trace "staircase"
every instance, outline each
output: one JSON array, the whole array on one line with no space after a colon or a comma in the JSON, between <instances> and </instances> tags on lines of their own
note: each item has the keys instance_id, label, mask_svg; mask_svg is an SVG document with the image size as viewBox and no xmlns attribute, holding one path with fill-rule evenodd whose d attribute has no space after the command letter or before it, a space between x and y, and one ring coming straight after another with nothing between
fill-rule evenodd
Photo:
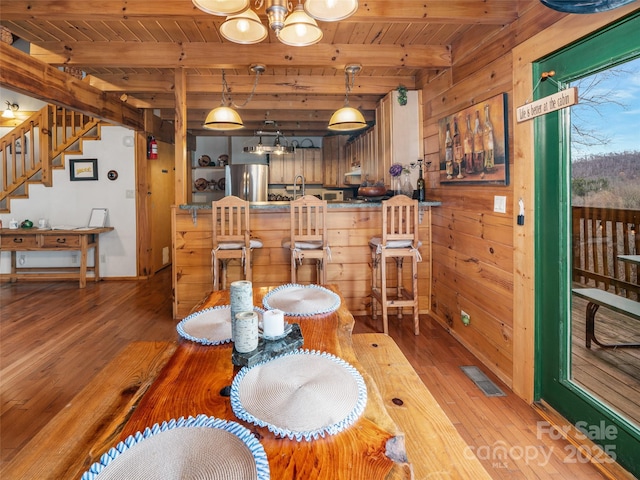
<instances>
[{"instance_id":1,"label":"staircase","mask_svg":"<svg viewBox=\"0 0 640 480\"><path fill-rule=\"evenodd\" d=\"M98 120L77 112L53 105L47 105L0 139L0 180L2 188L0 195L0 213L10 213L10 203L12 199L28 199L29 185L37 183L50 187L52 183L52 169L65 169L65 155L82 153L82 143L86 140L98 140L100 136L100 124Z\"/></svg>"}]
</instances>

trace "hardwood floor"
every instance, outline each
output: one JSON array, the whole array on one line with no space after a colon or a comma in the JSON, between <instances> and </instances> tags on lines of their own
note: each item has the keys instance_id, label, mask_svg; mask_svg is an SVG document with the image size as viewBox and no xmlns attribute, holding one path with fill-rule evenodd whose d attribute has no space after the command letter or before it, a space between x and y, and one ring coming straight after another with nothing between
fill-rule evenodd
<instances>
[{"instance_id":1,"label":"hardwood floor","mask_svg":"<svg viewBox=\"0 0 640 480\"><path fill-rule=\"evenodd\" d=\"M107 363L129 342L137 340L171 340L176 338L175 322L172 318L170 270L166 269L147 281L108 281L88 284L86 289L78 289L76 282L3 284L0 288L0 464L5 464L38 431ZM494 479L593 479L604 478L592 465L571 461L568 451L571 447L562 440L552 438L546 425L534 410L518 398L484 368L485 373L507 393L507 397L487 397L459 370L461 365L482 365L442 328L426 317L421 317L421 335L415 337L410 321L390 318L390 333L469 446L469 450L475 452ZM357 317L354 334L381 330L381 320L374 322L368 317ZM504 457L499 456L502 451L511 455Z\"/></svg>"}]
</instances>

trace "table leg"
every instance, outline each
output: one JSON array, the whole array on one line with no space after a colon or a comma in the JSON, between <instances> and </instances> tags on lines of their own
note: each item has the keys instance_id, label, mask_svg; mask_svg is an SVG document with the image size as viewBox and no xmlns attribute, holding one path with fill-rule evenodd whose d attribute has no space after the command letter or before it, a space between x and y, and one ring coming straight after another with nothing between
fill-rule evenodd
<instances>
[{"instance_id":1,"label":"table leg","mask_svg":"<svg viewBox=\"0 0 640 480\"><path fill-rule=\"evenodd\" d=\"M81 235L80 238L81 249L80 252L81 261L80 265L79 282L79 288L86 288L87 259L88 243L88 235Z\"/></svg>"},{"instance_id":2,"label":"table leg","mask_svg":"<svg viewBox=\"0 0 640 480\"><path fill-rule=\"evenodd\" d=\"M94 251L94 282L98 282L100 279L100 266L99 243L99 235L95 235L94 244L95 242Z\"/></svg>"},{"instance_id":3,"label":"table leg","mask_svg":"<svg viewBox=\"0 0 640 480\"><path fill-rule=\"evenodd\" d=\"M11 251L11 267L10 274L11 272L10 279L10 283L14 283L17 282L16 271L17 252L15 251Z\"/></svg>"},{"instance_id":4,"label":"table leg","mask_svg":"<svg viewBox=\"0 0 640 480\"><path fill-rule=\"evenodd\" d=\"M640 343L619 343L615 344L603 343L598 340L595 335L595 315L599 308L599 305L591 302L587 303L586 316L586 348L590 350L592 341L602 348L640 348Z\"/></svg>"}]
</instances>

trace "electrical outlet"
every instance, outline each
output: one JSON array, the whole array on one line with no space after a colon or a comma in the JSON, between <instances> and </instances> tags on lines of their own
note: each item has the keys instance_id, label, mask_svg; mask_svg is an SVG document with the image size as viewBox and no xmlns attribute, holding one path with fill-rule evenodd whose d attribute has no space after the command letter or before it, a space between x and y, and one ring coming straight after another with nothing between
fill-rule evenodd
<instances>
[{"instance_id":1,"label":"electrical outlet","mask_svg":"<svg viewBox=\"0 0 640 480\"><path fill-rule=\"evenodd\" d=\"M461 320L464 325L467 326L469 325L471 320L470 315L463 310L461 310Z\"/></svg>"},{"instance_id":2,"label":"electrical outlet","mask_svg":"<svg viewBox=\"0 0 640 480\"><path fill-rule=\"evenodd\" d=\"M26 262L26 256L24 255L20 255L19 258L18 262L20 265L24 265Z\"/></svg>"},{"instance_id":3,"label":"electrical outlet","mask_svg":"<svg viewBox=\"0 0 640 480\"><path fill-rule=\"evenodd\" d=\"M104 254L100 254L100 261L101 263L105 263L106 261L106 255Z\"/></svg>"},{"instance_id":4,"label":"electrical outlet","mask_svg":"<svg viewBox=\"0 0 640 480\"><path fill-rule=\"evenodd\" d=\"M71 257L71 263L75 265L78 263L78 255L76 254L72 254Z\"/></svg>"}]
</instances>

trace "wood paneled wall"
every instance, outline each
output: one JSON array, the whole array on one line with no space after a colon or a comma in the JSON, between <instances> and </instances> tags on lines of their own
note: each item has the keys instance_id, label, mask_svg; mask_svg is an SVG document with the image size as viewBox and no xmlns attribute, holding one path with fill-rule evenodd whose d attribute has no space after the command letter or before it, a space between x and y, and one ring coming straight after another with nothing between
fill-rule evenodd
<instances>
[{"instance_id":1,"label":"wood paneled wall","mask_svg":"<svg viewBox=\"0 0 640 480\"><path fill-rule=\"evenodd\" d=\"M514 313L514 228L518 211L514 212L513 185L499 186L439 185L439 161L438 122L441 118L505 92L508 100L508 136L509 169L513 172L514 145L513 130L513 59L511 51L516 45L564 16L533 1L526 11L522 11L520 20L487 39L481 26L472 28L461 44L454 47L456 54L453 68L423 82L424 137L426 158L431 164L428 176L429 196L442 202L442 206L433 210L433 300L431 314L508 385L512 386L514 354L513 341ZM493 213L494 195L507 196L507 214ZM461 320L462 309L471 316L470 326L465 326Z\"/></svg>"},{"instance_id":2,"label":"wood paneled wall","mask_svg":"<svg viewBox=\"0 0 640 480\"><path fill-rule=\"evenodd\" d=\"M369 238L380 235L382 220L381 209L375 205L361 208L340 207L328 209L328 233L332 259L327 266L327 282L338 286L351 312L355 315L369 314L371 300L370 293L371 279ZM172 207L173 245L174 318L184 318L212 289L211 253L212 243L212 217L210 209L197 209L194 217L191 210ZM281 246L282 240L290 235L290 216L288 208L251 209L250 225L252 237L261 238L264 247L253 250L253 284L260 287L285 284L291 282L289 250ZM431 293L431 207L423 207L420 231L422 261L418 268L420 313L428 313ZM307 262L298 270L298 283L315 283L315 266ZM236 261L229 266L229 280L239 280L242 276ZM404 285L410 285L410 268L404 268ZM390 268L389 276L393 285L395 269Z\"/></svg>"}]
</instances>

